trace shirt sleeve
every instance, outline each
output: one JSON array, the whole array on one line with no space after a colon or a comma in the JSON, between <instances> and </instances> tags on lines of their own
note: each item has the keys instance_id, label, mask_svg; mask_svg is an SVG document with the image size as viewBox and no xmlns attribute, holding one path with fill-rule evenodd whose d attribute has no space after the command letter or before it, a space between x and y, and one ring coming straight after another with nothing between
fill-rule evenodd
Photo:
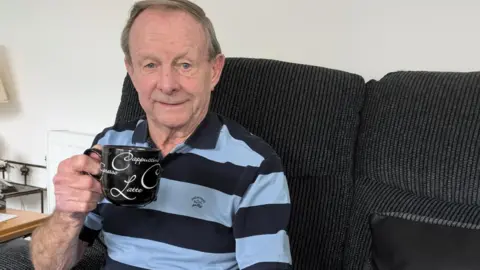
<instances>
[{"instance_id":1,"label":"shirt sleeve","mask_svg":"<svg viewBox=\"0 0 480 270\"><path fill-rule=\"evenodd\" d=\"M90 246L92 245L102 229L103 225L103 218L99 215L98 210L99 205L97 205L97 208L89 213L88 214L85 219L84 224L81 230L79 237L79 239L85 242Z\"/></svg>"},{"instance_id":2,"label":"shirt sleeve","mask_svg":"<svg viewBox=\"0 0 480 270\"><path fill-rule=\"evenodd\" d=\"M241 270L288 270L292 269L292 262L290 248L289 237L287 233L287 227L289 222L291 209L289 190L287 180L281 164L280 158L275 155L264 160L260 166L253 183L251 183L242 197L238 209L235 214L233 229L236 242L236 259Z\"/></svg>"}]
</instances>

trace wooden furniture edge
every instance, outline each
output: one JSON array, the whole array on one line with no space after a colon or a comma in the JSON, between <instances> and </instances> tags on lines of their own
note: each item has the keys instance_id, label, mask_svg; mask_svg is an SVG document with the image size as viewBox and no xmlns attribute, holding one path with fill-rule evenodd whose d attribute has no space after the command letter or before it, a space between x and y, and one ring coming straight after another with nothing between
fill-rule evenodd
<instances>
[{"instance_id":1,"label":"wooden furniture edge","mask_svg":"<svg viewBox=\"0 0 480 270\"><path fill-rule=\"evenodd\" d=\"M22 223L6 230L7 231L0 234L0 243L4 242L26 235L30 234L43 222L50 216L48 215L30 211L17 210L9 209L0 211L0 213L11 214L18 216L14 218L21 218L19 217L22 213L29 212L39 217L30 221Z\"/></svg>"}]
</instances>

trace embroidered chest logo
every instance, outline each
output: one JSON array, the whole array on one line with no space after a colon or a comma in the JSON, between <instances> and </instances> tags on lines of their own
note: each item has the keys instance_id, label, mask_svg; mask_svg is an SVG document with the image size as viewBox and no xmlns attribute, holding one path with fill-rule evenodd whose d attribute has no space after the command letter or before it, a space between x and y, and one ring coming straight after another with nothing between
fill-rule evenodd
<instances>
[{"instance_id":1,"label":"embroidered chest logo","mask_svg":"<svg viewBox=\"0 0 480 270\"><path fill-rule=\"evenodd\" d=\"M192 201L192 207L195 207L202 208L203 206L206 202L203 198L199 196L196 196L191 199Z\"/></svg>"}]
</instances>

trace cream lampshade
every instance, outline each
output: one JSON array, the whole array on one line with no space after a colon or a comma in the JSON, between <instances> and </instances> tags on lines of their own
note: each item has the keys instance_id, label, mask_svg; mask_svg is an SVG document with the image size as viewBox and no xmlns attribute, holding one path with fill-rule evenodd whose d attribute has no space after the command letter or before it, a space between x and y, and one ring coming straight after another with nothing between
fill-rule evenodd
<instances>
[{"instance_id":1,"label":"cream lampshade","mask_svg":"<svg viewBox=\"0 0 480 270\"><path fill-rule=\"evenodd\" d=\"M1 79L0 80L0 103L7 103L9 101L8 98L7 94Z\"/></svg>"}]
</instances>

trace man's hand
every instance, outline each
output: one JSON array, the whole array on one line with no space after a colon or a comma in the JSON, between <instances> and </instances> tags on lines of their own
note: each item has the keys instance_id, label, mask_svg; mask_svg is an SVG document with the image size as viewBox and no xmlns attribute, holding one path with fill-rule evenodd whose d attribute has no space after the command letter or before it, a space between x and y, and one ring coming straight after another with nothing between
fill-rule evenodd
<instances>
[{"instance_id":1,"label":"man's hand","mask_svg":"<svg viewBox=\"0 0 480 270\"><path fill-rule=\"evenodd\" d=\"M101 183L90 175L98 175L100 172L100 160L98 156L94 154L90 156L81 154L73 156L61 162L58 167L57 173L54 177L53 181L55 190L56 206L56 211L63 213L70 217L78 216L78 221L82 220L88 213L96 208L97 203L103 198ZM97 145L94 147L101 150L101 146Z\"/></svg>"},{"instance_id":2,"label":"man's hand","mask_svg":"<svg viewBox=\"0 0 480 270\"><path fill-rule=\"evenodd\" d=\"M86 245L85 243L79 240L79 235L85 219L88 213L96 208L97 204L102 198L102 189L98 180L94 179L91 175L96 175L100 173L100 159L92 153L92 156L83 155L76 155L65 160L60 163L56 174L53 179L55 191L56 204L56 208L54 212L47 221L33 231L30 247L32 262L35 269L71 269L80 259L83 255ZM101 149L97 144L94 148Z\"/></svg>"}]
</instances>

